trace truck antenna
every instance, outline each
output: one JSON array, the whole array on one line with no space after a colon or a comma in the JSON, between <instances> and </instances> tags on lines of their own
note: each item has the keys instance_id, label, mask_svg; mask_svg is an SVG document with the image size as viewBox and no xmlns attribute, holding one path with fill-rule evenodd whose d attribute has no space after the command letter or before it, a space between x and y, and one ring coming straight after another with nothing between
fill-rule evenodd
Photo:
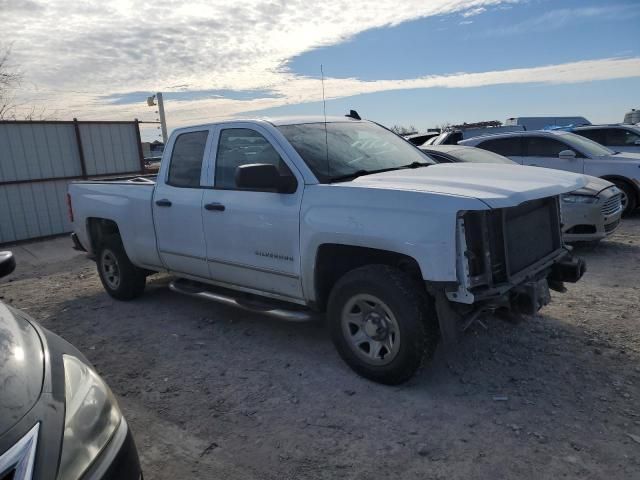
<instances>
[{"instance_id":1,"label":"truck antenna","mask_svg":"<svg viewBox=\"0 0 640 480\"><path fill-rule=\"evenodd\" d=\"M320 67L321 75L322 90L323 110L324 121L325 137L325 146L327 169L327 176L331 175L330 174L329 156L328 149L328 137L327 126L326 105L324 81L323 65L321 63Z\"/></svg>"}]
</instances>

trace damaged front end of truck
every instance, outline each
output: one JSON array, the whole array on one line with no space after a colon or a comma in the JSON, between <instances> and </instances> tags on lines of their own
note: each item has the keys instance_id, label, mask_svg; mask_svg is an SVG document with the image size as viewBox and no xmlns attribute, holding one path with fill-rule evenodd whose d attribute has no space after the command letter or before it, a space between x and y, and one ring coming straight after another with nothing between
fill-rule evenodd
<instances>
[{"instance_id":1,"label":"damaged front end of truck","mask_svg":"<svg viewBox=\"0 0 640 480\"><path fill-rule=\"evenodd\" d=\"M460 212L457 221L457 272L458 282L449 284L428 284L427 288L434 297L442 336L446 344L455 341L463 331L484 314L498 311L533 314L550 302L550 289L561 292L565 292L564 282L576 283L587 269L583 258L573 256L568 247L563 244L558 196L553 196L524 202L518 206L488 210Z\"/></svg>"}]
</instances>

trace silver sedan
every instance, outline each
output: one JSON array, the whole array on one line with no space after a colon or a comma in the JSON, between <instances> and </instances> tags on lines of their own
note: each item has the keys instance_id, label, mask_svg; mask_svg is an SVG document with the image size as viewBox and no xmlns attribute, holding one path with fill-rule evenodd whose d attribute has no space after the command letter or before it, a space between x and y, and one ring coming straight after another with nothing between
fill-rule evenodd
<instances>
[{"instance_id":1,"label":"silver sedan","mask_svg":"<svg viewBox=\"0 0 640 480\"><path fill-rule=\"evenodd\" d=\"M563 234L565 242L592 241L598 241L613 233L620 224L623 210L621 191L612 183L596 177L586 176L589 180L588 184L581 189L562 196L561 206L563 227ZM458 145L427 145L419 148L437 163L465 162L517 164L511 160L505 157L483 149Z\"/></svg>"}]
</instances>

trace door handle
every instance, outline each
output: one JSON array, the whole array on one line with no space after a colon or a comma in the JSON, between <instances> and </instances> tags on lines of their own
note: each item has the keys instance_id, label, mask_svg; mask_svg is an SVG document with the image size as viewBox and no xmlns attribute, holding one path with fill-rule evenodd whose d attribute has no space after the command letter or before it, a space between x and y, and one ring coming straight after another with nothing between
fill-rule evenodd
<instances>
[{"instance_id":1,"label":"door handle","mask_svg":"<svg viewBox=\"0 0 640 480\"><path fill-rule=\"evenodd\" d=\"M209 211L225 211L225 206L219 203L209 203L204 205L204 208Z\"/></svg>"},{"instance_id":2,"label":"door handle","mask_svg":"<svg viewBox=\"0 0 640 480\"><path fill-rule=\"evenodd\" d=\"M166 199L160 199L162 200L158 200L155 202L157 206L164 207L169 207L173 204L172 203L170 200Z\"/></svg>"}]
</instances>

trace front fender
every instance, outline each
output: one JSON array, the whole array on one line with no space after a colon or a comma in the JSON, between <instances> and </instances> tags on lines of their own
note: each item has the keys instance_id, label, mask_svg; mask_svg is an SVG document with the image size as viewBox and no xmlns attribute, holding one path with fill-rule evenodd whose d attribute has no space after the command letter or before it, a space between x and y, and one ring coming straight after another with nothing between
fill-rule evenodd
<instances>
[{"instance_id":1,"label":"front fender","mask_svg":"<svg viewBox=\"0 0 640 480\"><path fill-rule=\"evenodd\" d=\"M386 190L371 188L345 188L329 185L318 185L306 188L301 211L301 226L302 278L305 295L310 301L315 301L315 264L318 248L322 245L328 243L371 248L403 254L416 260L424 280L442 282L456 281L456 220L458 211L471 209L478 210L489 209L484 203L474 199L416 192Z\"/></svg>"}]
</instances>

